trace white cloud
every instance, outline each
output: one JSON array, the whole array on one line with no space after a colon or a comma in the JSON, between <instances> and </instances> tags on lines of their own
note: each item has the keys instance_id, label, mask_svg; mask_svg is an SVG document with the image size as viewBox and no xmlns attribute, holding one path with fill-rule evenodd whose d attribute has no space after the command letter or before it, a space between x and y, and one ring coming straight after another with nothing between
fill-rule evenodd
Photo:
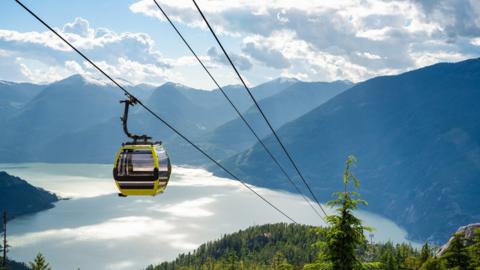
<instances>
[{"instance_id":1,"label":"white cloud","mask_svg":"<svg viewBox=\"0 0 480 270\"><path fill-rule=\"evenodd\" d=\"M267 66L279 69L288 68L290 65L290 63L282 53L281 51L273 48L267 44L263 44L259 42L255 42L251 41L253 42L248 42L244 44L243 51L244 52L252 57L258 61L265 64Z\"/></svg>"},{"instance_id":2,"label":"white cloud","mask_svg":"<svg viewBox=\"0 0 480 270\"><path fill-rule=\"evenodd\" d=\"M446 59L435 55L447 54L456 56L447 59L463 59L475 56L479 53L478 49L466 48L462 42L452 41L452 36L467 37L478 34L480 2L473 0L460 1L444 0L439 1L433 0L420 1L412 0L364 0L290 1L286 0L268 1L228 1L213 0L199 2L207 17L218 33L241 39L240 46L245 56L256 60L256 64L260 64L284 74L296 74L310 80L337 79L362 80L373 76L413 69L431 61L427 59ZM205 26L192 3L186 0L159 0L160 4L175 21L191 27L205 30ZM133 12L165 20L151 0L140 0L129 7ZM446 45L441 49L437 46L430 47L433 41ZM418 55L424 55L420 61ZM474 39L471 44L476 44Z\"/></svg>"},{"instance_id":3,"label":"white cloud","mask_svg":"<svg viewBox=\"0 0 480 270\"><path fill-rule=\"evenodd\" d=\"M450 0L411 0L419 6L423 11L427 20L437 23L440 27L441 31L445 33L450 39L456 39L459 37L475 37L480 35L480 2L477 0L464 0L460 1Z\"/></svg>"},{"instance_id":4,"label":"white cloud","mask_svg":"<svg viewBox=\"0 0 480 270\"><path fill-rule=\"evenodd\" d=\"M368 52L357 52L357 55L361 57L365 57L365 58L373 60L376 59L382 59L382 57L375 54L372 54Z\"/></svg>"},{"instance_id":5,"label":"white cloud","mask_svg":"<svg viewBox=\"0 0 480 270\"><path fill-rule=\"evenodd\" d=\"M80 64L79 64L75 61L66 61L65 63L65 67L73 73L79 74L81 75L85 75L86 73L84 69L82 68Z\"/></svg>"},{"instance_id":6,"label":"white cloud","mask_svg":"<svg viewBox=\"0 0 480 270\"><path fill-rule=\"evenodd\" d=\"M246 70L251 69L252 65L251 61L245 56L240 54L230 53L229 52L229 56L235 65L241 70ZM207 54L212 62L217 63L224 65L229 66L230 64L227 59L223 52L217 51L216 47L210 47L207 52Z\"/></svg>"},{"instance_id":7,"label":"white cloud","mask_svg":"<svg viewBox=\"0 0 480 270\"><path fill-rule=\"evenodd\" d=\"M39 83L43 83L60 80L69 75L68 68L66 70L65 66L48 66L40 61L29 59L25 59L21 57L16 57L15 61L20 69L21 74L31 82Z\"/></svg>"},{"instance_id":8,"label":"white cloud","mask_svg":"<svg viewBox=\"0 0 480 270\"><path fill-rule=\"evenodd\" d=\"M245 79L253 79L257 83L280 74L290 74L306 80L331 80L344 79L359 81L375 76L410 70L436 60L447 60L477 57L480 52L480 2L476 0L455 1L451 0L335 0L314 1L308 0L240 1L203 0L198 2L216 31L227 44L227 50L238 67L246 73ZM118 33L106 28L93 27L92 23L82 18L77 19L57 28L69 41L118 76L135 83L146 83L157 84L169 81L206 86L210 84L191 55L174 58L167 58L159 52L153 39L148 34L127 32ZM45 82L71 73L98 74L79 60L71 50L50 32L21 32L12 30L0 29L0 61L13 64L0 64L1 71L9 76L37 82ZM200 29L206 37L211 35L190 0L158 0L160 4L175 22L196 30ZM200 57L214 71L216 79L223 79L222 83L233 83L231 70L223 68L227 62L221 51L213 47ZM139 0L128 7L132 12L166 21L152 0ZM204 40L190 40L191 43L200 43L204 49L209 47ZM24 60L20 63L11 60L19 57ZM16 71L6 70L7 65ZM46 75L41 77L42 69Z\"/></svg>"},{"instance_id":9,"label":"white cloud","mask_svg":"<svg viewBox=\"0 0 480 270\"><path fill-rule=\"evenodd\" d=\"M471 44L475 46L480 46L480 36L479 38L475 38L471 40Z\"/></svg>"},{"instance_id":10,"label":"white cloud","mask_svg":"<svg viewBox=\"0 0 480 270\"><path fill-rule=\"evenodd\" d=\"M76 34L82 37L87 37L87 38L95 36L94 35L94 30L90 28L89 23L88 21L82 18L77 17L74 21L75 22L65 24L62 30L65 33L71 33Z\"/></svg>"},{"instance_id":11,"label":"white cloud","mask_svg":"<svg viewBox=\"0 0 480 270\"><path fill-rule=\"evenodd\" d=\"M418 53L414 53L413 56L415 57L416 65L419 66L425 66L434 64L440 62L456 62L461 60L464 58L462 54L454 52L448 52L438 51L440 52Z\"/></svg>"},{"instance_id":12,"label":"white cloud","mask_svg":"<svg viewBox=\"0 0 480 270\"><path fill-rule=\"evenodd\" d=\"M134 83L147 83L158 84L168 80L177 81L185 80L180 73L172 71L172 67L179 67L193 64L193 59L186 57L182 57L177 60L164 57L155 47L155 43L149 35L144 33L133 33L129 32L117 33L105 28L92 28L87 20L81 18L77 18L72 22L65 24L62 29L55 29L76 47L82 51L99 65L107 69L114 76L123 78ZM37 82L51 82L76 73L88 76L100 77L98 73L90 65L78 61L79 57L62 41L49 31L41 32L22 32L11 30L0 29L0 59L15 57L17 65L9 68L18 68L19 73L28 81Z\"/></svg>"}]
</instances>

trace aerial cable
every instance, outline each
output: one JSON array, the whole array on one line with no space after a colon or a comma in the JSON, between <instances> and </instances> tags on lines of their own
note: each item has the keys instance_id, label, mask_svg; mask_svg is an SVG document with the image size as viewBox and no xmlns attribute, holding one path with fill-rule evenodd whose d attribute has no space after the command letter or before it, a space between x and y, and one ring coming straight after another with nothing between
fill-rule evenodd
<instances>
[{"instance_id":1,"label":"aerial cable","mask_svg":"<svg viewBox=\"0 0 480 270\"><path fill-rule=\"evenodd\" d=\"M251 98L255 105L267 124L271 131L293 166L303 182L306 186L314 199L326 217L328 215L322 206L313 192L310 186L305 179L303 175L296 164L277 134L266 116L256 100L252 94L249 88L242 77L228 54L211 26L198 5L195 0L192 0L198 11L212 34L218 44L222 50L233 69L236 74Z\"/></svg>"},{"instance_id":2,"label":"aerial cable","mask_svg":"<svg viewBox=\"0 0 480 270\"><path fill-rule=\"evenodd\" d=\"M63 41L83 58L93 66L113 83L123 91L128 97L133 99L142 107L165 125L201 153L218 166L229 175L229 176L238 181L245 187L282 215L293 223L297 224L297 222L283 211L276 206L256 191L251 187L236 176L212 157L189 139L179 131L162 118L139 100L110 76L99 67L85 55L69 42L64 38L56 31L27 7L19 0L15 0L18 4L52 32Z\"/></svg>"},{"instance_id":3,"label":"aerial cable","mask_svg":"<svg viewBox=\"0 0 480 270\"><path fill-rule=\"evenodd\" d=\"M156 0L153 0L156 5L161 12L178 35L208 75L239 116L248 128L265 150L275 163L280 169L289 182L293 185L295 189L303 198L310 206L318 216L326 222L323 217L312 204L311 202L304 194L291 178L265 144L260 138L251 126L231 100L224 90L218 83L211 73L198 56L170 18Z\"/></svg>"}]
</instances>

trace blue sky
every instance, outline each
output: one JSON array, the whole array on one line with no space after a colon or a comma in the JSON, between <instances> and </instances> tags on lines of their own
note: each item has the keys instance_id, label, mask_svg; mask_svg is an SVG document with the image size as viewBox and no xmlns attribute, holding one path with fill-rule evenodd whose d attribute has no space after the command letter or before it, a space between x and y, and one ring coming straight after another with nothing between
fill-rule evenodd
<instances>
[{"instance_id":1,"label":"blue sky","mask_svg":"<svg viewBox=\"0 0 480 270\"><path fill-rule=\"evenodd\" d=\"M293 77L309 81L350 80L356 82L380 75L394 74L443 61L451 62L476 57L480 54L480 0L454 0L337 0L311 1L305 0L247 1L198 0L201 6L250 85L254 85L280 76ZM108 0L96 1L24 0L23 2L51 25L57 28L78 47L114 76L136 83L160 84L166 81L173 81L200 88L214 88L212 84L175 33L159 13L151 0ZM101 77L80 58L66 48L43 27L12 0L3 0L0 9L0 79L14 81L28 81L40 83L55 81L75 73L96 77ZM159 2L171 16L182 32L222 84L238 83L190 0L160 0Z\"/></svg>"}]
</instances>

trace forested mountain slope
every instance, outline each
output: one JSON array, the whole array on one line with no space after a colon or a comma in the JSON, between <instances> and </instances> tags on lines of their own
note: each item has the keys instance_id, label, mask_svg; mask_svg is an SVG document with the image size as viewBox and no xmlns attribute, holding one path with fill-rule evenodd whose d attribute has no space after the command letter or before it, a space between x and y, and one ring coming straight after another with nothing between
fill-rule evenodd
<instances>
[{"instance_id":1,"label":"forested mountain slope","mask_svg":"<svg viewBox=\"0 0 480 270\"><path fill-rule=\"evenodd\" d=\"M475 59L452 64L439 64L395 76L378 77L358 84L298 119L282 127L278 133L321 200L328 200L332 192L339 189L343 161L350 153L358 157L360 166L357 176L364 181L360 191L371 204L369 209L393 219L407 229L411 237L415 239L442 241L460 225L477 222L480 217L480 187L477 182L480 177L480 96L480 59ZM271 161L265 158L262 147L258 145L228 160L226 166L251 183L272 188L290 189L280 178L280 172L272 169ZM283 156L272 136L265 140L278 156Z\"/></svg>"},{"instance_id":2,"label":"forested mountain slope","mask_svg":"<svg viewBox=\"0 0 480 270\"><path fill-rule=\"evenodd\" d=\"M10 175L3 171L0 171L0 211L7 211L9 217L12 218L20 215L32 213L47 209L53 207L53 203L58 201L57 195L31 185L21 178Z\"/></svg>"}]
</instances>

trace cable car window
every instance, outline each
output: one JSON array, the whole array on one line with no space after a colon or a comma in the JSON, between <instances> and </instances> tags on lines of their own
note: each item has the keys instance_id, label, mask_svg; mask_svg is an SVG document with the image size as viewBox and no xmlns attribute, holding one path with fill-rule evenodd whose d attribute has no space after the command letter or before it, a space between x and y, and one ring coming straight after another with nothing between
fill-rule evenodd
<instances>
[{"instance_id":1,"label":"cable car window","mask_svg":"<svg viewBox=\"0 0 480 270\"><path fill-rule=\"evenodd\" d=\"M151 150L135 150L132 155L132 158L133 172L152 172L154 169L154 161Z\"/></svg>"},{"instance_id":2,"label":"cable car window","mask_svg":"<svg viewBox=\"0 0 480 270\"><path fill-rule=\"evenodd\" d=\"M162 179L170 177L169 176L169 172L170 170L169 165L170 163L169 158L166 152L163 148L156 148L155 150L156 152L159 164L159 174Z\"/></svg>"},{"instance_id":3,"label":"cable car window","mask_svg":"<svg viewBox=\"0 0 480 270\"><path fill-rule=\"evenodd\" d=\"M120 155L118 161L117 168L117 172L118 176L149 176L154 174L154 161L151 150L137 150L125 149Z\"/></svg>"},{"instance_id":4,"label":"cable car window","mask_svg":"<svg viewBox=\"0 0 480 270\"><path fill-rule=\"evenodd\" d=\"M118 159L117 170L117 174L120 176L126 176L127 174L127 156L127 151L125 151L121 153Z\"/></svg>"}]
</instances>

